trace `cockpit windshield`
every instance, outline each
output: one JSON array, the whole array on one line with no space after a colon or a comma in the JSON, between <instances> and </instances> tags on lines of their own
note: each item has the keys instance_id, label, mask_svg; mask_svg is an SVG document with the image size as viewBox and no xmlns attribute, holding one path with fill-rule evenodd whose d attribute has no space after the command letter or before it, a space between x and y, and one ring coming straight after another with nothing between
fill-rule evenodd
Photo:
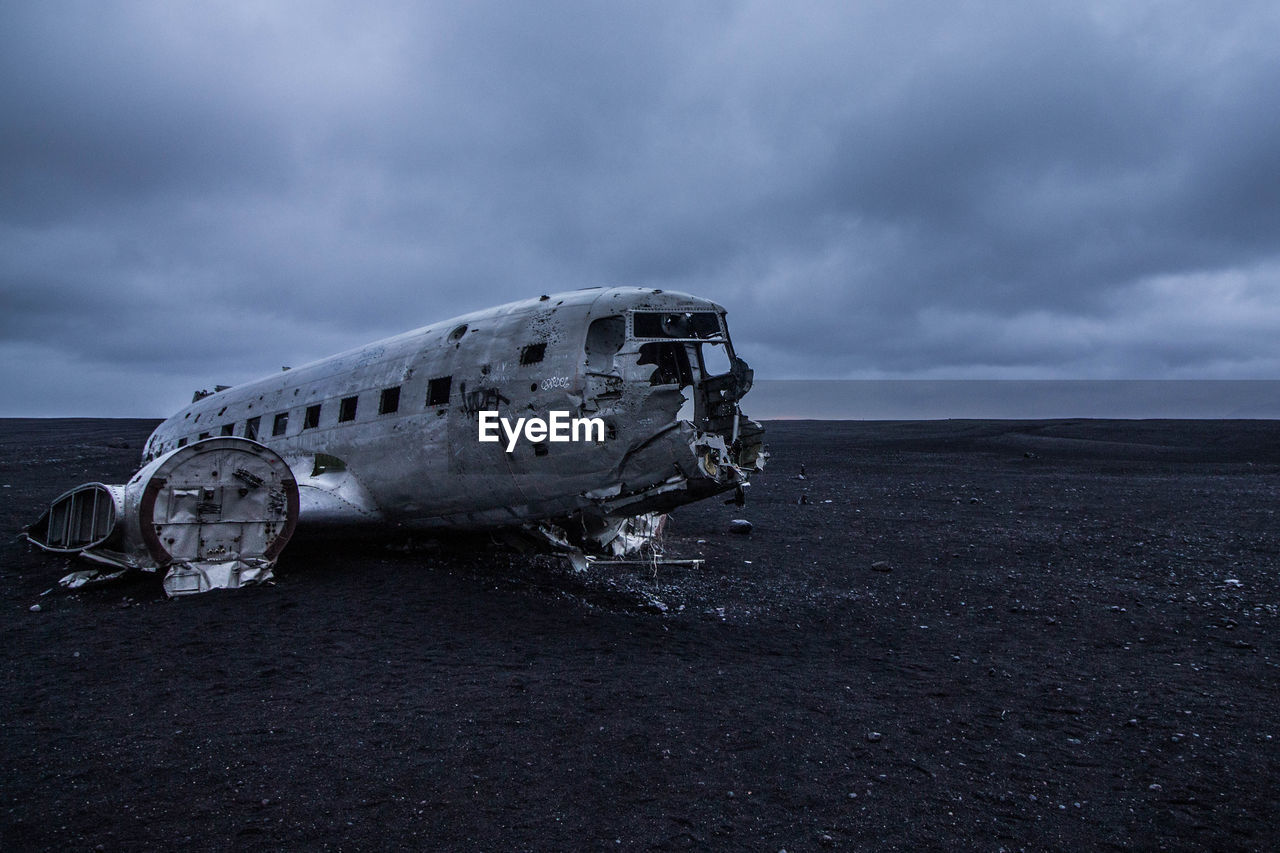
<instances>
[{"instance_id":1,"label":"cockpit windshield","mask_svg":"<svg viewBox=\"0 0 1280 853\"><path fill-rule=\"evenodd\" d=\"M632 336L637 339L686 340L698 341L709 340L722 340L726 337L720 315L713 311L662 312L658 311L635 311L632 315Z\"/></svg>"}]
</instances>

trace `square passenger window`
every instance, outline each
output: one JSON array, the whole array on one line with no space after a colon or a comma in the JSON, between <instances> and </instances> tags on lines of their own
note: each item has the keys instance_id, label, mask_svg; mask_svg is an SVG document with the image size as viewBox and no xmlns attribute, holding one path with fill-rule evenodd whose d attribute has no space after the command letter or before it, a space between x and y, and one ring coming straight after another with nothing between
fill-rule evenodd
<instances>
[{"instance_id":1,"label":"square passenger window","mask_svg":"<svg viewBox=\"0 0 1280 853\"><path fill-rule=\"evenodd\" d=\"M523 346L521 351L520 364L525 365L535 364L543 361L546 347L546 342Z\"/></svg>"},{"instance_id":2,"label":"square passenger window","mask_svg":"<svg viewBox=\"0 0 1280 853\"><path fill-rule=\"evenodd\" d=\"M442 377L431 379L428 386L427 406L443 406L448 404L451 390L451 375Z\"/></svg>"},{"instance_id":3,"label":"square passenger window","mask_svg":"<svg viewBox=\"0 0 1280 853\"><path fill-rule=\"evenodd\" d=\"M303 430L310 429L318 427L321 408L321 404L315 404L306 408L304 415Z\"/></svg>"},{"instance_id":4,"label":"square passenger window","mask_svg":"<svg viewBox=\"0 0 1280 853\"><path fill-rule=\"evenodd\" d=\"M203 432L199 434L197 441L198 440L204 440L210 438L211 433L207 432Z\"/></svg>"},{"instance_id":5,"label":"square passenger window","mask_svg":"<svg viewBox=\"0 0 1280 853\"><path fill-rule=\"evenodd\" d=\"M224 424L221 428L221 436L233 436L235 424L233 422L229 424Z\"/></svg>"},{"instance_id":6,"label":"square passenger window","mask_svg":"<svg viewBox=\"0 0 1280 853\"><path fill-rule=\"evenodd\" d=\"M396 412L398 409L400 394L400 387L387 388L381 391L379 405L379 414L387 414Z\"/></svg>"},{"instance_id":7,"label":"square passenger window","mask_svg":"<svg viewBox=\"0 0 1280 853\"><path fill-rule=\"evenodd\" d=\"M343 398L340 402L339 414L338 418L339 422L347 422L355 419L357 410L358 396Z\"/></svg>"},{"instance_id":8,"label":"square passenger window","mask_svg":"<svg viewBox=\"0 0 1280 853\"><path fill-rule=\"evenodd\" d=\"M274 436L280 436L285 434L289 418L289 412L283 412L276 415L274 419L272 434Z\"/></svg>"},{"instance_id":9,"label":"square passenger window","mask_svg":"<svg viewBox=\"0 0 1280 853\"><path fill-rule=\"evenodd\" d=\"M246 439L253 440L257 439L261 416L256 416L246 420L243 435Z\"/></svg>"}]
</instances>

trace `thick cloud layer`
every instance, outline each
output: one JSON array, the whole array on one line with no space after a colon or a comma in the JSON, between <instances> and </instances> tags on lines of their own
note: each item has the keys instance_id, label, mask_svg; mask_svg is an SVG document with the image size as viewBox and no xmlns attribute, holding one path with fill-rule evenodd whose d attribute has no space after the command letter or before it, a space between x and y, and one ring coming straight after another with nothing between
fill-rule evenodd
<instances>
[{"instance_id":1,"label":"thick cloud layer","mask_svg":"<svg viewBox=\"0 0 1280 853\"><path fill-rule=\"evenodd\" d=\"M1280 375L1280 7L1273 4L1023 4L537 3L225 4L16 2L0 9L0 414L167 415L199 387L238 381L456 314L548 291L619 282L687 290L725 303L738 347L763 377L1274 378Z\"/></svg>"}]
</instances>

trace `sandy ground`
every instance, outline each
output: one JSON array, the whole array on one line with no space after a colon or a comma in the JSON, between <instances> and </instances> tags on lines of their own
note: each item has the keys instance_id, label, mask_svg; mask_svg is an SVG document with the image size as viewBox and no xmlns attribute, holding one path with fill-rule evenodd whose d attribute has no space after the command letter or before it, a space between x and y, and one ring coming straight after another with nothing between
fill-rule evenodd
<instances>
[{"instance_id":1,"label":"sandy ground","mask_svg":"<svg viewBox=\"0 0 1280 853\"><path fill-rule=\"evenodd\" d=\"M72 593L50 587L73 566L12 539L56 493L86 480L123 482L153 421L0 421L0 666L0 846L4 849L677 849L1277 849L1280 839L1280 680L1276 634L1280 587L1280 422L796 422L767 424L773 461L742 509L711 501L676 512L666 540L673 555L706 557L705 566L573 573L557 560L420 543L336 547L295 542L283 554L275 585L168 601L154 576ZM750 537L728 534L728 519L752 520Z\"/></svg>"}]
</instances>

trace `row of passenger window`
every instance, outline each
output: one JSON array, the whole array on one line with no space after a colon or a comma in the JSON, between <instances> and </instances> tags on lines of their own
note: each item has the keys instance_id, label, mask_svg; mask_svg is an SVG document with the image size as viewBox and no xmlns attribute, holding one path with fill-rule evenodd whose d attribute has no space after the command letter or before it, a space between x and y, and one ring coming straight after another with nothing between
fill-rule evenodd
<instances>
[{"instance_id":1,"label":"row of passenger window","mask_svg":"<svg viewBox=\"0 0 1280 853\"><path fill-rule=\"evenodd\" d=\"M451 375L429 380L425 404L428 408L448 405L451 391ZM379 415L393 414L399 410L401 385L381 390L379 394ZM339 400L338 423L353 421L356 417L360 395L353 395ZM307 406L303 414L302 431L318 428L323 402ZM288 427L290 412L284 411L275 415L271 425L271 437L285 436ZM258 440L261 427L262 415L245 420L242 436L251 440ZM235 432L235 422L221 426L220 436L233 436ZM212 437L212 432L201 432L195 440L202 440ZM180 438L177 447L186 446L188 438Z\"/></svg>"}]
</instances>

